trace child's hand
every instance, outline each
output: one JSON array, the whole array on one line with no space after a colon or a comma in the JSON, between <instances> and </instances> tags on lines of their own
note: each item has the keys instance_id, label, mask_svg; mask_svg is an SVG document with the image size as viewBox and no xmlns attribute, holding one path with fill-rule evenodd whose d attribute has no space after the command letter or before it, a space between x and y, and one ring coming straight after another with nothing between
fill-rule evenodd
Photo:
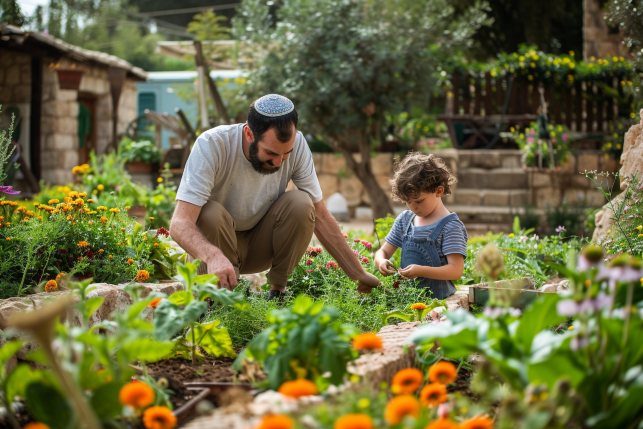
<instances>
[{"instance_id":1,"label":"child's hand","mask_svg":"<svg viewBox=\"0 0 643 429\"><path fill-rule=\"evenodd\" d=\"M390 260L386 259L385 259L378 264L378 269L381 274L386 276L394 274L397 271L393 264Z\"/></svg>"},{"instance_id":2,"label":"child's hand","mask_svg":"<svg viewBox=\"0 0 643 429\"><path fill-rule=\"evenodd\" d=\"M416 278L421 276L420 269L421 271L421 266L416 264L411 264L404 268L399 268L398 272L402 277L410 279Z\"/></svg>"}]
</instances>

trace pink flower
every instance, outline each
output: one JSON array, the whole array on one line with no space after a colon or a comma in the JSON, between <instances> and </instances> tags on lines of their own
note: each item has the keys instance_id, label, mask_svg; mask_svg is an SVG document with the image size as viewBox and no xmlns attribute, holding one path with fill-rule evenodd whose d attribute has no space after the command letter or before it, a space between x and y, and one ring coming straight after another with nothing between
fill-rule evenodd
<instances>
[{"instance_id":1,"label":"pink flower","mask_svg":"<svg viewBox=\"0 0 643 429\"><path fill-rule=\"evenodd\" d=\"M312 265L314 262L313 260L309 258L309 259L306 260L305 264L308 266Z\"/></svg>"},{"instance_id":2,"label":"pink flower","mask_svg":"<svg viewBox=\"0 0 643 429\"><path fill-rule=\"evenodd\" d=\"M337 269L338 267L338 265L336 261L331 261L333 260L326 262L326 269Z\"/></svg>"}]
</instances>

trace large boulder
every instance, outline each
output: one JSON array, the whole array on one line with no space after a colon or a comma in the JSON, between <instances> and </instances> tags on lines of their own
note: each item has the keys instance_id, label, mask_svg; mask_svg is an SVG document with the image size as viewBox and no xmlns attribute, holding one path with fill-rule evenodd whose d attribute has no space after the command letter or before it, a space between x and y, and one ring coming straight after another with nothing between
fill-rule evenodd
<instances>
[{"instance_id":1,"label":"large boulder","mask_svg":"<svg viewBox=\"0 0 643 429\"><path fill-rule=\"evenodd\" d=\"M621 193L614 198L599 211L595 217L595 229L593 234L592 241L598 244L604 243L609 237L610 230L613 222L613 207L617 207L621 203L624 196L624 191L627 190L634 176L639 177L639 188L643 183L643 108L640 111L640 122L632 126L625 135L622 155L620 160L621 168L619 171Z\"/></svg>"}]
</instances>

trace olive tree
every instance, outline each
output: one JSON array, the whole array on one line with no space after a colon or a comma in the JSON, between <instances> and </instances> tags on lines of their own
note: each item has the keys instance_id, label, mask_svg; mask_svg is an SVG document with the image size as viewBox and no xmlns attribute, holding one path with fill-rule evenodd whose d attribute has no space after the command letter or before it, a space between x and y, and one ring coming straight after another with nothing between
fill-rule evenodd
<instances>
[{"instance_id":1,"label":"olive tree","mask_svg":"<svg viewBox=\"0 0 643 429\"><path fill-rule=\"evenodd\" d=\"M425 103L436 82L434 78L437 67L470 41L470 35L486 22L485 4L468 1L467 6L455 7L456 2L444 0L285 0L270 2L259 0L243 0L234 23L234 35L248 51L241 55L250 59L251 72L248 78L251 95L269 92L281 92L294 100L307 131L320 136L346 159L347 165L361 182L369 196L375 217L382 217L392 212L391 203L375 179L371 167L371 153L381 141L380 133L385 126L385 117L415 103Z\"/></svg>"}]
</instances>

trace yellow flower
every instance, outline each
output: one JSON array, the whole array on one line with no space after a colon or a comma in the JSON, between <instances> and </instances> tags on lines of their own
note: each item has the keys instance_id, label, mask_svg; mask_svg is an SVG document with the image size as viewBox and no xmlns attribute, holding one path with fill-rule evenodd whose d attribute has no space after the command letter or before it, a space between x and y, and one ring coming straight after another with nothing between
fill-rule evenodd
<instances>
[{"instance_id":1,"label":"yellow flower","mask_svg":"<svg viewBox=\"0 0 643 429\"><path fill-rule=\"evenodd\" d=\"M357 406L358 408L363 410L369 408L370 404L370 400L367 398L362 398L357 401Z\"/></svg>"},{"instance_id":2,"label":"yellow flower","mask_svg":"<svg viewBox=\"0 0 643 429\"><path fill-rule=\"evenodd\" d=\"M134 381L124 385L119 392L119 400L121 404L135 408L140 409L152 404L155 398L154 390L148 384L138 381Z\"/></svg>"},{"instance_id":3,"label":"yellow flower","mask_svg":"<svg viewBox=\"0 0 643 429\"><path fill-rule=\"evenodd\" d=\"M97 188L98 191L103 191L105 188L103 184L98 184L96 188Z\"/></svg>"},{"instance_id":4,"label":"yellow flower","mask_svg":"<svg viewBox=\"0 0 643 429\"><path fill-rule=\"evenodd\" d=\"M86 241L82 240L77 243L77 246L81 248L88 247L89 247L90 244Z\"/></svg>"},{"instance_id":5,"label":"yellow flower","mask_svg":"<svg viewBox=\"0 0 643 429\"><path fill-rule=\"evenodd\" d=\"M164 181L163 177L159 177L156 179L157 183L162 183Z\"/></svg>"},{"instance_id":6,"label":"yellow flower","mask_svg":"<svg viewBox=\"0 0 643 429\"><path fill-rule=\"evenodd\" d=\"M370 332L360 334L353 338L352 344L355 349L359 351L368 350L368 351L379 350L383 348L383 342L381 338L374 333Z\"/></svg>"},{"instance_id":7,"label":"yellow flower","mask_svg":"<svg viewBox=\"0 0 643 429\"><path fill-rule=\"evenodd\" d=\"M134 263L134 259L130 258L127 259L127 264L132 265Z\"/></svg>"},{"instance_id":8,"label":"yellow flower","mask_svg":"<svg viewBox=\"0 0 643 429\"><path fill-rule=\"evenodd\" d=\"M433 383L449 384L454 382L457 377L457 369L452 363L445 361L441 361L432 365L429 369L429 380Z\"/></svg>"},{"instance_id":9,"label":"yellow flower","mask_svg":"<svg viewBox=\"0 0 643 429\"><path fill-rule=\"evenodd\" d=\"M312 382L308 380L304 379L296 379L298 380L284 382L279 388L278 392L286 396L294 398L298 398L304 396L316 395L318 391L316 385Z\"/></svg>"},{"instance_id":10,"label":"yellow flower","mask_svg":"<svg viewBox=\"0 0 643 429\"><path fill-rule=\"evenodd\" d=\"M410 307L412 310L416 310L421 311L427 308L428 307L426 304L422 303L414 303L410 305Z\"/></svg>"}]
</instances>

